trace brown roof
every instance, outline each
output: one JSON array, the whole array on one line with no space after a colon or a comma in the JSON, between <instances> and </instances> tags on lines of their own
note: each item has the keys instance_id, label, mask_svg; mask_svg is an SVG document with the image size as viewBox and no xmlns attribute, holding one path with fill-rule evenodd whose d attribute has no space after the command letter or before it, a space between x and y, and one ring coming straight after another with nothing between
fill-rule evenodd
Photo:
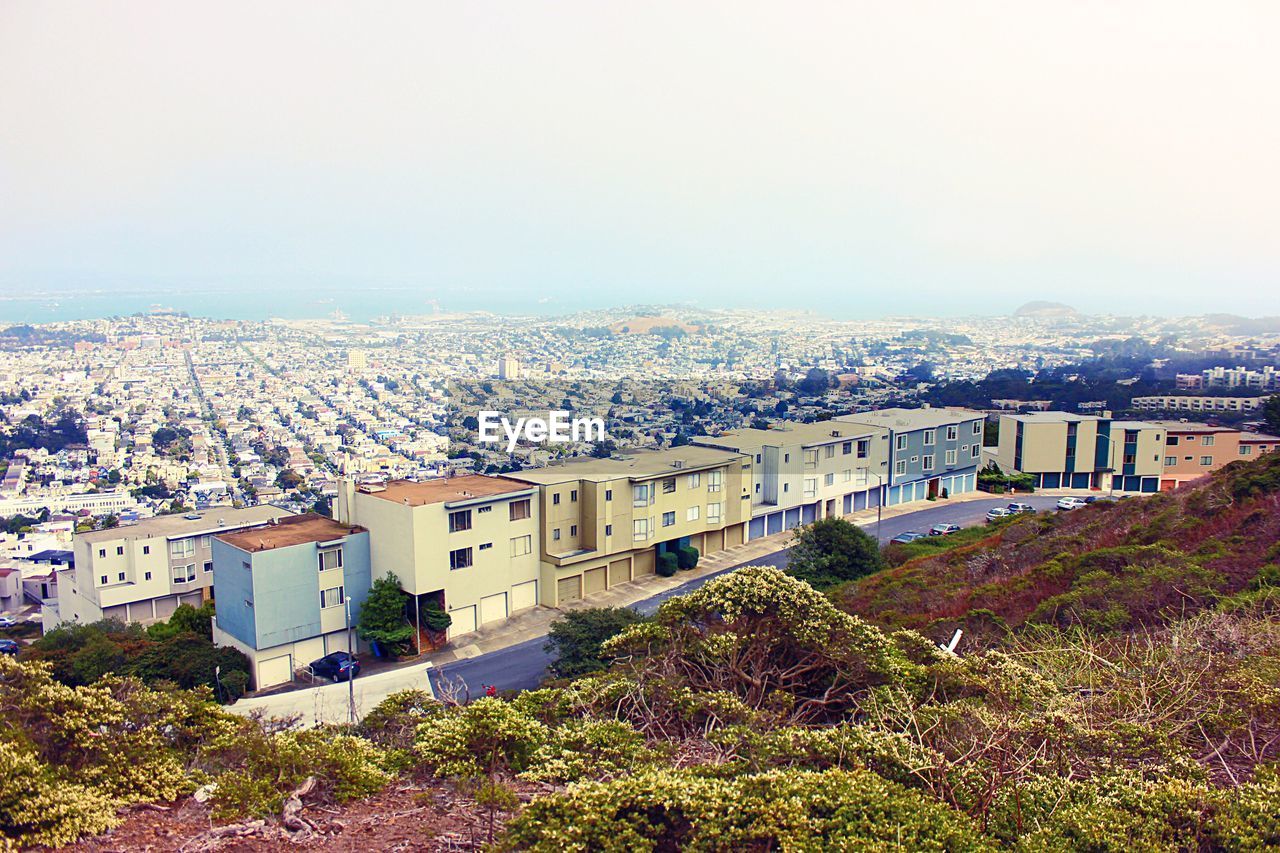
<instances>
[{"instance_id":1,"label":"brown roof","mask_svg":"<svg viewBox=\"0 0 1280 853\"><path fill-rule=\"evenodd\" d=\"M526 483L500 476L466 475L455 477L422 481L392 480L382 488L375 487L361 490L375 497L412 506L419 506L436 503L446 503L509 493L528 491L530 487Z\"/></svg>"},{"instance_id":2,"label":"brown roof","mask_svg":"<svg viewBox=\"0 0 1280 853\"><path fill-rule=\"evenodd\" d=\"M356 532L363 532L363 528L344 525L330 518L313 513L284 517L276 523L246 530L218 535L218 539L245 551L255 552L308 543L332 541Z\"/></svg>"}]
</instances>

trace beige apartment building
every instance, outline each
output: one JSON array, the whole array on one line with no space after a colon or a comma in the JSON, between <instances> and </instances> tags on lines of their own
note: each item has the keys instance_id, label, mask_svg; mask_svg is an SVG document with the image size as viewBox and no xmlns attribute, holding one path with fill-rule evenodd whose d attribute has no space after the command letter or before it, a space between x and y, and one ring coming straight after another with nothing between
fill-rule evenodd
<instances>
[{"instance_id":1,"label":"beige apartment building","mask_svg":"<svg viewBox=\"0 0 1280 853\"><path fill-rule=\"evenodd\" d=\"M537 490L527 483L503 477L470 475L418 482L399 480L376 486L357 486L352 480L341 480L334 510L336 521L368 530L372 581L393 572L414 600L410 618L416 620L428 599L440 604L453 617L449 638L473 632L480 626L501 622L516 612L535 606L545 594L539 595L539 505ZM420 640L425 638L418 621Z\"/></svg>"},{"instance_id":2,"label":"beige apartment building","mask_svg":"<svg viewBox=\"0 0 1280 853\"><path fill-rule=\"evenodd\" d=\"M636 451L605 459L582 459L507 475L537 487L541 536L541 604L554 607L655 572L658 554L689 544L705 555L744 543L751 512L752 464L750 456L709 447L687 446L658 451Z\"/></svg>"},{"instance_id":3,"label":"beige apartment building","mask_svg":"<svg viewBox=\"0 0 1280 853\"><path fill-rule=\"evenodd\" d=\"M1240 397L1185 395L1155 395L1131 398L1131 405L1136 409L1144 411L1169 412L1181 411L1200 412L1246 412L1258 410L1270 398L1266 396Z\"/></svg>"},{"instance_id":4,"label":"beige apartment building","mask_svg":"<svg viewBox=\"0 0 1280 853\"><path fill-rule=\"evenodd\" d=\"M781 423L769 429L737 429L714 436L694 437L694 443L742 454L752 458L751 515L748 528L748 540L760 538L824 518L841 516L879 505L885 487L889 485L889 429L881 427L835 421L816 423Z\"/></svg>"},{"instance_id":5,"label":"beige apartment building","mask_svg":"<svg viewBox=\"0 0 1280 853\"><path fill-rule=\"evenodd\" d=\"M1165 428L1155 423L1132 421L1114 421L1110 418L1055 411L1001 415L996 462L1004 471L1030 474L1035 477L1037 488L1052 489L1063 488L1137 492L1159 491L1164 459Z\"/></svg>"},{"instance_id":6,"label":"beige apartment building","mask_svg":"<svg viewBox=\"0 0 1280 853\"><path fill-rule=\"evenodd\" d=\"M91 623L106 618L147 624L168 619L180 603L198 606L213 597L213 569L212 540L215 535L262 526L291 513L269 505L240 509L218 508L196 513L162 516L126 526L74 535L74 566L58 571L58 600L56 612L45 616L46 629L61 622Z\"/></svg>"}]
</instances>

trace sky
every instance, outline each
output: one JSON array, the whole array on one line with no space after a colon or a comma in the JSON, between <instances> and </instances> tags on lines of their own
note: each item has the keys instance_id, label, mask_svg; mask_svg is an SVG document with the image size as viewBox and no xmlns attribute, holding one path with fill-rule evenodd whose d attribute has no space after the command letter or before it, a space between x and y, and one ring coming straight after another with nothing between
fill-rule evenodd
<instances>
[{"instance_id":1,"label":"sky","mask_svg":"<svg viewBox=\"0 0 1280 853\"><path fill-rule=\"evenodd\" d=\"M549 312L640 303L806 309L838 316L1000 314L1032 299L1058 299L1088 312L1280 314L1280 54L1271 42L1280 27L1280 3L1265 2L877 2L531 2L74 2L0 0L0 300L53 292L216 294L231 308L306 293L513 312L536 305Z\"/></svg>"}]
</instances>

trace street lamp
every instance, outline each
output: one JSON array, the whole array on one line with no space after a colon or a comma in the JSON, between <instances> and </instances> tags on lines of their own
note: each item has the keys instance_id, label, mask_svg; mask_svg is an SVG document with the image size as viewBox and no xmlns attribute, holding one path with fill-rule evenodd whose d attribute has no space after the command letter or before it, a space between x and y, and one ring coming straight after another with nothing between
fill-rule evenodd
<instances>
[{"instance_id":1,"label":"street lamp","mask_svg":"<svg viewBox=\"0 0 1280 853\"><path fill-rule=\"evenodd\" d=\"M355 648L352 641L352 632L350 598L346 595L345 584L344 589L347 640L351 666L348 669L348 679L349 722L354 725L356 721L354 697L354 676Z\"/></svg>"}]
</instances>

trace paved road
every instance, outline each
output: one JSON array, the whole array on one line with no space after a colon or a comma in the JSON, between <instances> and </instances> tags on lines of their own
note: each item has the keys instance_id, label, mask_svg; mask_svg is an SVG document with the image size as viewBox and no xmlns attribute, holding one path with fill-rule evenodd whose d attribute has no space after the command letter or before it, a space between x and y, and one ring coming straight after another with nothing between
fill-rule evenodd
<instances>
[{"instance_id":1,"label":"paved road","mask_svg":"<svg viewBox=\"0 0 1280 853\"><path fill-rule=\"evenodd\" d=\"M538 638L508 648L442 666L431 671L432 683L439 693L442 679L469 686L472 697L483 695L485 686L492 685L501 690L525 690L535 688L545 676L550 657L543 649L545 638ZM1006 505L1009 499L990 499L937 504L914 512L883 519L880 523L879 538L883 544L903 532L914 531L926 533L933 524L952 523L963 526L984 523L986 512L993 507ZM788 550L782 549L699 578L636 603L631 607L646 616L654 613L662 602L671 597L689 593L712 579L746 565L769 565L784 568L788 560ZM1039 509L1051 509L1056 503L1056 497L1022 496L1019 501L1029 503ZM876 521L863 528L875 534Z\"/></svg>"}]
</instances>

